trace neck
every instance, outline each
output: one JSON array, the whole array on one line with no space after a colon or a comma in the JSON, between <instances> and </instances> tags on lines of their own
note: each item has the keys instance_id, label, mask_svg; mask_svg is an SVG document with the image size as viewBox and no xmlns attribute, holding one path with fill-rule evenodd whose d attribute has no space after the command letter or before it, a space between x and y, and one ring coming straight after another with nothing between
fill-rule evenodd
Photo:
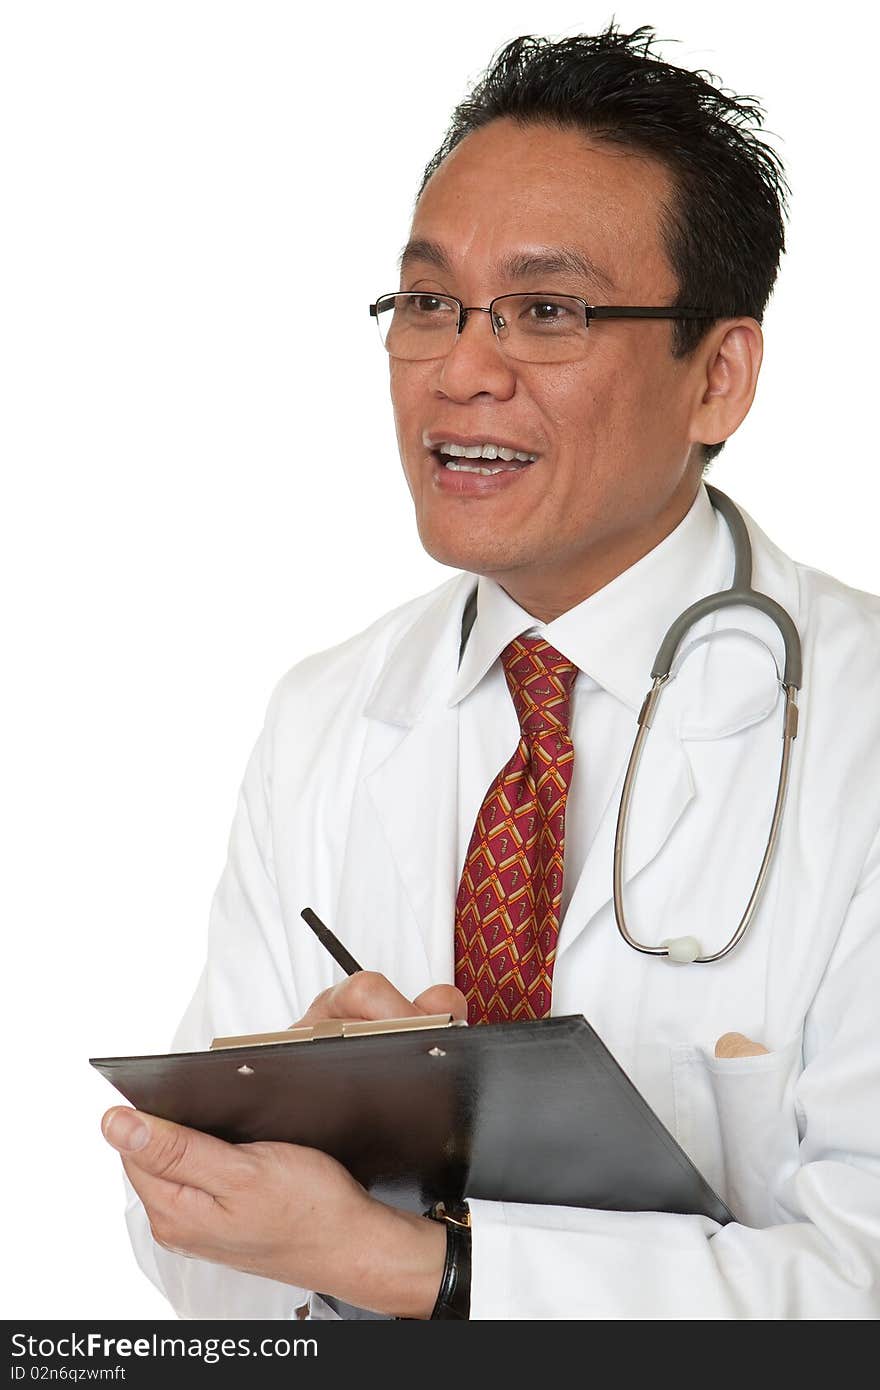
<instances>
[{"instance_id":1,"label":"neck","mask_svg":"<svg viewBox=\"0 0 880 1390\"><path fill-rule=\"evenodd\" d=\"M565 557L553 565L539 568L529 567L491 575L518 605L545 625L590 597L635 564L658 545L681 523L693 504L697 487L683 494L677 492L662 511L627 529L598 539L575 558Z\"/></svg>"}]
</instances>

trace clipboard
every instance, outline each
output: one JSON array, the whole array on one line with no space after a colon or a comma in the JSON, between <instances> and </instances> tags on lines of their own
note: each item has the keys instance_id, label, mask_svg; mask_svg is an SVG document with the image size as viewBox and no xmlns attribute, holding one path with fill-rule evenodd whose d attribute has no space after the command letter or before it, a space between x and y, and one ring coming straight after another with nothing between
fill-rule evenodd
<instances>
[{"instance_id":1,"label":"clipboard","mask_svg":"<svg viewBox=\"0 0 880 1390\"><path fill-rule=\"evenodd\" d=\"M724 1225L735 1218L665 1127L582 1014L525 1022L456 1027L447 1016L391 1025L326 1025L292 1034L254 1035L279 1041L217 1039L211 1051L88 1060L136 1108L234 1142L283 1141L314 1147L336 1157L375 1197L406 1210L423 1211L438 1199L479 1198L507 1202L704 1215Z\"/></svg>"}]
</instances>

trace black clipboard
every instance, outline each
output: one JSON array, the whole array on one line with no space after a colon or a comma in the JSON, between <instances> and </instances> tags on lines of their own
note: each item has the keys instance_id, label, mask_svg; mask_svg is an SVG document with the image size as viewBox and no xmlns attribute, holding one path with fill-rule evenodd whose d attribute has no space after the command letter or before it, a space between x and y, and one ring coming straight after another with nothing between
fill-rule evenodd
<instances>
[{"instance_id":1,"label":"black clipboard","mask_svg":"<svg viewBox=\"0 0 880 1390\"><path fill-rule=\"evenodd\" d=\"M665 1127L583 1016L571 1015L536 1021L461 1027L452 1026L223 1048L204 1052L89 1059L123 1096L139 1109L234 1142L269 1140L299 1143L334 1155L374 1196L406 1210L423 1211L436 1200L468 1197L510 1202L705 1215L724 1225L735 1218Z\"/></svg>"}]
</instances>

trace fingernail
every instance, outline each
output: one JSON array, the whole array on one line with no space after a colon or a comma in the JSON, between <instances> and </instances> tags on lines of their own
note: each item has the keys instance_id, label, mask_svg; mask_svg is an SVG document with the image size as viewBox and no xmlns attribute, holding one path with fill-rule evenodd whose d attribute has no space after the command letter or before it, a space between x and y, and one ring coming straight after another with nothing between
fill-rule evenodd
<instances>
[{"instance_id":1,"label":"fingernail","mask_svg":"<svg viewBox=\"0 0 880 1390\"><path fill-rule=\"evenodd\" d=\"M149 1131L146 1125L134 1111L123 1108L109 1112L101 1128L106 1140L118 1150L135 1151L144 1147L149 1139Z\"/></svg>"}]
</instances>

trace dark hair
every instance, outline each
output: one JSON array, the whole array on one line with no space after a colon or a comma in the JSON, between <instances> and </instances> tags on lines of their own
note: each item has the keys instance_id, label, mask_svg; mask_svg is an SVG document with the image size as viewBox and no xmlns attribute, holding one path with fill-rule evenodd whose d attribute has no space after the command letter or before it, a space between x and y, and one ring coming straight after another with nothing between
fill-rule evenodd
<instances>
[{"instance_id":1,"label":"dark hair","mask_svg":"<svg viewBox=\"0 0 880 1390\"><path fill-rule=\"evenodd\" d=\"M650 49L657 35L645 25L626 35L612 22L604 32L555 40L521 35L501 49L469 95L456 108L444 140L427 166L418 194L447 155L469 134L503 116L519 123L581 128L592 138L623 145L661 161L673 175L675 200L661 210L664 247L678 280L678 305L710 309L720 318L750 315L760 322L775 281L784 244L787 183L780 158L759 135L765 114L754 97L738 96L715 85L719 80L711 73L678 67L660 59ZM710 329L712 320L673 323L672 348L675 357L689 356ZM723 446L704 445L705 462L712 460Z\"/></svg>"}]
</instances>

